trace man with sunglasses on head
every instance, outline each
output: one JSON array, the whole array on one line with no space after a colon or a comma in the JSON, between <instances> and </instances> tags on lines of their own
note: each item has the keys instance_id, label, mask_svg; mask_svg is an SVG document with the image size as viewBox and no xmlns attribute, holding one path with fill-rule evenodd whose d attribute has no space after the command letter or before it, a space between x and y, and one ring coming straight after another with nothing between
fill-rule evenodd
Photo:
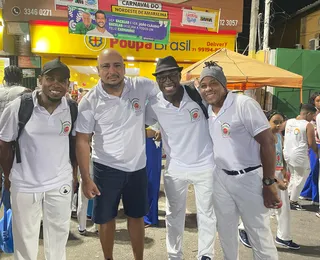
<instances>
[{"instance_id":1,"label":"man with sunglasses on head","mask_svg":"<svg viewBox=\"0 0 320 260\"><path fill-rule=\"evenodd\" d=\"M199 104L192 99L187 92L189 87L180 85L182 67L179 67L176 61L171 55L158 61L154 75L155 76L161 91L156 98L151 100L147 105L146 116L146 124L151 125L158 121L160 125L163 145L167 158L166 170L164 176L164 185L166 197L166 224L167 230L166 241L169 260L179 260L183 259L182 245L186 211L186 202L189 184L194 185L197 210L198 234L198 260L211 260L214 256L214 245L216 230L216 220L213 208L213 151L212 144L209 133L207 120L202 108L203 104Z\"/></svg>"},{"instance_id":2,"label":"man with sunglasses on head","mask_svg":"<svg viewBox=\"0 0 320 260\"><path fill-rule=\"evenodd\" d=\"M65 96L69 86L70 71L66 65L56 59L45 64L39 78L41 89L28 95L28 99L24 96L13 101L7 106L1 116L0 123L0 147L1 153L0 162L5 174L5 188L11 191L13 216L12 223L14 246L14 260L37 260L41 216L43 216L43 227L45 256L46 260L66 260L66 245L69 233L71 210L71 202L73 171L69 155L70 151L69 134L72 130L72 123L71 108ZM19 110L23 103L24 108L28 107L31 115L20 135L18 130L20 126L20 113L28 114L27 109ZM13 156L12 144L17 141L15 148L19 147L20 156ZM78 166L73 163L74 169Z\"/></svg>"}]
</instances>

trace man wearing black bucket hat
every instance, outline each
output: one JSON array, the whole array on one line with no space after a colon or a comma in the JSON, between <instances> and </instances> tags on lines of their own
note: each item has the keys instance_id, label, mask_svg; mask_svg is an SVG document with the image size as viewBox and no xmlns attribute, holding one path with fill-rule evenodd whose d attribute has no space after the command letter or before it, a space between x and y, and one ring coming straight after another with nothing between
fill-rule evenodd
<instances>
[{"instance_id":1,"label":"man wearing black bucket hat","mask_svg":"<svg viewBox=\"0 0 320 260\"><path fill-rule=\"evenodd\" d=\"M196 199L197 211L198 233L198 260L208 260L213 259L214 253L214 243L216 231L216 220L213 208L213 150L210 138L206 116L202 110L203 104L199 102L194 101L196 94L201 99L196 90L192 90L187 86L180 85L182 67L179 67L176 61L171 55L158 61L154 75L161 90L156 99L151 99L147 106L146 117L146 124L151 125L158 121L161 127L163 146L167 156L167 161L166 170L164 176L164 185L166 196L166 220L167 234L166 238L168 255L169 260L175 259L179 260L183 259L182 246L186 209L186 200L189 184L194 185Z\"/></svg>"},{"instance_id":2,"label":"man wearing black bucket hat","mask_svg":"<svg viewBox=\"0 0 320 260\"><path fill-rule=\"evenodd\" d=\"M214 149L214 156L215 168L213 189L214 193L213 199L216 214L219 237L226 260L233 260L238 259L238 230L239 216L242 219L252 245L254 259L278 260L278 256L276 248L272 239L272 234L270 229L269 208L281 208L281 202L278 196L275 181L275 162L276 158L274 140L269 124L259 104L251 98L246 96L228 92L227 87L227 80L221 67L213 62L209 62L201 73L199 81L199 89L203 98L209 105L209 127Z\"/></svg>"},{"instance_id":3,"label":"man wearing black bucket hat","mask_svg":"<svg viewBox=\"0 0 320 260\"><path fill-rule=\"evenodd\" d=\"M1 116L0 123L0 147L1 153L0 162L5 174L5 188L11 190L12 216L12 225L14 244L14 260L37 259L41 218L43 215L43 229L45 256L46 260L66 260L66 244L68 239L70 224L73 171L69 155L70 148L69 135L72 130L74 120L72 111L77 108L75 104L71 105L65 96L69 86L70 69L57 59L45 64L40 77L41 90L29 94L25 94L11 102L5 109ZM16 151L13 159L12 144L15 140ZM25 128L20 128L23 122Z\"/></svg>"}]
</instances>

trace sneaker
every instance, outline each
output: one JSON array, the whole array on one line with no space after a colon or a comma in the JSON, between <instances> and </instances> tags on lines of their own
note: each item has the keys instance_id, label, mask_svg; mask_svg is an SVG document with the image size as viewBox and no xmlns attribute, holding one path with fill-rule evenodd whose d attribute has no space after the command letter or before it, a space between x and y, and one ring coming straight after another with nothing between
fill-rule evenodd
<instances>
[{"instance_id":1,"label":"sneaker","mask_svg":"<svg viewBox=\"0 0 320 260\"><path fill-rule=\"evenodd\" d=\"M317 217L320 218L320 209L316 214Z\"/></svg>"},{"instance_id":2,"label":"sneaker","mask_svg":"<svg viewBox=\"0 0 320 260\"><path fill-rule=\"evenodd\" d=\"M305 210L299 203L300 202L294 201L290 201L290 203L291 209L300 211Z\"/></svg>"},{"instance_id":3,"label":"sneaker","mask_svg":"<svg viewBox=\"0 0 320 260\"><path fill-rule=\"evenodd\" d=\"M82 230L78 229L79 234L83 236L85 236L87 232L86 229Z\"/></svg>"},{"instance_id":4,"label":"sneaker","mask_svg":"<svg viewBox=\"0 0 320 260\"><path fill-rule=\"evenodd\" d=\"M245 246L249 248L252 248L251 244L250 244L248 236L245 230L239 229L239 239L241 243Z\"/></svg>"},{"instance_id":5,"label":"sneaker","mask_svg":"<svg viewBox=\"0 0 320 260\"><path fill-rule=\"evenodd\" d=\"M202 256L201 260L211 260L211 258L206 256Z\"/></svg>"},{"instance_id":6,"label":"sneaker","mask_svg":"<svg viewBox=\"0 0 320 260\"><path fill-rule=\"evenodd\" d=\"M281 238L276 237L275 243L290 249L297 250L301 249L300 248L300 246L292 241L292 240L287 241L283 240L279 239Z\"/></svg>"},{"instance_id":7,"label":"sneaker","mask_svg":"<svg viewBox=\"0 0 320 260\"><path fill-rule=\"evenodd\" d=\"M312 199L308 197L300 196L299 195L299 199L304 200L311 201Z\"/></svg>"}]
</instances>

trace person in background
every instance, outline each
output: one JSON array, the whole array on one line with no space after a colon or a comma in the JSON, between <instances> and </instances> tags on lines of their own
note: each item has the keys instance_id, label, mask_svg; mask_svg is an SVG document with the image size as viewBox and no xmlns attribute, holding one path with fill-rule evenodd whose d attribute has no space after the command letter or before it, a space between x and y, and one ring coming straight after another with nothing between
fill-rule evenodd
<instances>
[{"instance_id":1,"label":"person in background","mask_svg":"<svg viewBox=\"0 0 320 260\"><path fill-rule=\"evenodd\" d=\"M291 230L290 202L289 199L288 191L287 189L290 177L286 169L285 164L283 157L283 137L281 133L281 127L284 121L284 115L281 113L274 110L266 112L266 116L270 124L274 137L276 152L276 170L275 174L277 181L278 189L278 193L280 198L282 202L282 207L276 210L276 215L278 223L277 235L275 241L278 244L290 249L296 250L300 249L300 246L292 241ZM242 243L243 244L251 249L251 245L249 239L242 223L239 227L239 238Z\"/></svg>"},{"instance_id":2,"label":"person in background","mask_svg":"<svg viewBox=\"0 0 320 260\"><path fill-rule=\"evenodd\" d=\"M95 29L95 25L91 23L93 22L92 21L91 14L88 12L83 11L82 14L82 21L77 23L75 29L74 33L77 34L81 34L85 35L87 32L92 30Z\"/></svg>"},{"instance_id":3,"label":"person in background","mask_svg":"<svg viewBox=\"0 0 320 260\"><path fill-rule=\"evenodd\" d=\"M201 73L199 90L202 97L209 105L209 129L213 144L213 151L215 167L213 178L213 193L214 208L217 218L217 225L225 260L238 260L238 231L239 217L241 217L253 247L253 259L278 260L277 250L273 241L270 225L269 208L276 208L281 207L281 201L278 195L275 176L276 156L274 142L274 137L270 129L270 125L265 116L259 104L253 99L247 96L235 94L227 90L227 80L222 68L212 61L207 63Z\"/></svg>"},{"instance_id":4,"label":"person in background","mask_svg":"<svg viewBox=\"0 0 320 260\"><path fill-rule=\"evenodd\" d=\"M159 124L154 124L156 125L151 126L146 129L146 137L147 135L146 143L146 147L147 165L146 165L148 177L148 192L149 212L144 217L145 227L154 226L158 226L158 202L159 198L160 184L162 165L162 145L160 141L161 140L160 129Z\"/></svg>"},{"instance_id":5,"label":"person in background","mask_svg":"<svg viewBox=\"0 0 320 260\"><path fill-rule=\"evenodd\" d=\"M23 94L29 92L31 92L31 90L22 86L23 74L20 68L16 66L12 65L7 67L4 70L4 75L3 84L0 88L0 118L6 106L12 101ZM0 191L2 188L2 184L4 180L3 172L0 166L0 173L2 177L0 181Z\"/></svg>"},{"instance_id":6,"label":"person in background","mask_svg":"<svg viewBox=\"0 0 320 260\"><path fill-rule=\"evenodd\" d=\"M312 104L301 104L300 115L296 118L289 119L286 123L285 130L284 146L283 155L291 175L290 182L288 189L292 208L296 210L303 210L303 208L298 201L299 197L309 173L310 169L310 162L308 152L309 148L313 150L319 160L318 149L315 138L314 130L314 126L311 122L315 115L317 110Z\"/></svg>"},{"instance_id":7,"label":"person in background","mask_svg":"<svg viewBox=\"0 0 320 260\"><path fill-rule=\"evenodd\" d=\"M309 149L310 166L311 170L303 189L300 195L301 197L299 198L310 200L314 203L320 202L319 201L318 183L319 175L319 161L316 154L314 153L313 149ZM309 104L311 104L317 108L317 113L315 117L311 122L314 125L316 142L318 147L318 151L320 148L320 142L319 135L317 130L318 126L316 120L318 113L319 115L320 107L320 92L316 92L311 95L311 96L309 100Z\"/></svg>"}]
</instances>

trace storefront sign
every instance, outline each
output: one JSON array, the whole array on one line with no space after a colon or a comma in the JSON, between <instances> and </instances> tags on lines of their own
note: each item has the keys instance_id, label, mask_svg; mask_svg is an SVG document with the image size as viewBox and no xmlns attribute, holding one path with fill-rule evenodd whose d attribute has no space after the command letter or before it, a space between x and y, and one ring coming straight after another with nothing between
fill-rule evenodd
<instances>
[{"instance_id":1,"label":"storefront sign","mask_svg":"<svg viewBox=\"0 0 320 260\"><path fill-rule=\"evenodd\" d=\"M37 56L18 56L18 66L21 68L41 68L41 58Z\"/></svg>"},{"instance_id":2,"label":"storefront sign","mask_svg":"<svg viewBox=\"0 0 320 260\"><path fill-rule=\"evenodd\" d=\"M162 10L162 4L160 3L145 2L140 1L128 0L118 0L118 6L131 7L136 8L140 8L154 10Z\"/></svg>"},{"instance_id":3,"label":"storefront sign","mask_svg":"<svg viewBox=\"0 0 320 260\"><path fill-rule=\"evenodd\" d=\"M115 13L132 15L139 16L152 17L156 18L167 19L169 15L168 16L168 12L164 11L153 10L147 9L142 9L132 8L120 6L112 6L111 11Z\"/></svg>"},{"instance_id":4,"label":"storefront sign","mask_svg":"<svg viewBox=\"0 0 320 260\"><path fill-rule=\"evenodd\" d=\"M205 12L186 9L183 9L182 20L182 25L186 25L209 28L216 32L218 32L219 28L219 23L220 11L218 10L210 12Z\"/></svg>"},{"instance_id":5,"label":"storefront sign","mask_svg":"<svg viewBox=\"0 0 320 260\"><path fill-rule=\"evenodd\" d=\"M84 41L84 36L80 35L68 34L68 27L56 26L31 25L31 42L32 52L37 53L56 54L61 56L65 55L86 56L90 56L95 58L101 49L112 48L120 52L123 57L132 56L137 60L154 60L158 57L164 57L170 55L174 56L178 61L197 61L207 56L221 48L227 48L234 51L235 41L235 35L221 35L181 34L171 33L169 44L164 44L144 42L138 42L129 40L111 39L96 37L92 37L90 41ZM66 42L72 43L74 44L65 44Z\"/></svg>"},{"instance_id":6,"label":"storefront sign","mask_svg":"<svg viewBox=\"0 0 320 260\"><path fill-rule=\"evenodd\" d=\"M98 9L98 0L54 0L56 9L64 10L68 10L67 9L69 5L86 8L97 9Z\"/></svg>"},{"instance_id":7,"label":"storefront sign","mask_svg":"<svg viewBox=\"0 0 320 260\"><path fill-rule=\"evenodd\" d=\"M132 41L147 42L152 42L156 43L167 44L169 40L170 30L170 20L166 20L153 18L140 18L132 16L116 14L110 12L98 11L91 9L81 8L70 6L68 7L69 19L69 34L84 34L88 36L95 37L109 38L124 39Z\"/></svg>"},{"instance_id":8,"label":"storefront sign","mask_svg":"<svg viewBox=\"0 0 320 260\"><path fill-rule=\"evenodd\" d=\"M167 5L164 3L162 4L156 3L160 6L152 6L151 3L139 1L113 0L99 0L99 9L125 14L137 15L146 16L147 11L151 11L152 16L148 17L154 17L170 19L171 21L171 27L180 27L183 20L183 10L192 10L201 11L214 14L218 11L215 10L221 10L220 20L219 24L220 26L219 30L222 31L232 30L238 32L242 32L243 10L243 0L230 0L226 1L210 0L210 9L196 7L198 1L191 1L194 2L194 6L186 7L183 2L184 9L179 6ZM205 31L212 31L211 29L203 27L196 28ZM184 28L187 28L191 30L195 28L194 26L184 25ZM164 13L168 13L168 17L162 17ZM145 10L144 12L140 10Z\"/></svg>"}]
</instances>

